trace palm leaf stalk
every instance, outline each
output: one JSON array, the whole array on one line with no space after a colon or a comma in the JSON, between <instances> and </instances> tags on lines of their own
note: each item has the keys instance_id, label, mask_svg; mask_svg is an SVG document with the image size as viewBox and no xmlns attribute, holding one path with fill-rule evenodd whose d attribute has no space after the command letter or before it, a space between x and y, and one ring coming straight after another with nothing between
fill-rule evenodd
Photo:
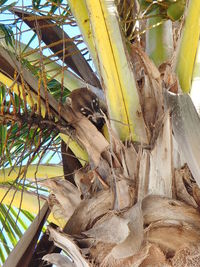
<instances>
[{"instance_id":1,"label":"palm leaf stalk","mask_svg":"<svg viewBox=\"0 0 200 267\"><path fill-rule=\"evenodd\" d=\"M200 67L200 41L198 45L198 50L196 56L196 58L194 68L192 80L192 84L190 94L193 102L197 110L198 114L200 113L200 109L199 96L199 90L200 73L199 71Z\"/></svg>"},{"instance_id":2,"label":"palm leaf stalk","mask_svg":"<svg viewBox=\"0 0 200 267\"><path fill-rule=\"evenodd\" d=\"M177 21L182 17L186 3L185 0L169 1L151 1L141 0L140 3L141 11L141 15L142 19L146 18L147 22L146 26L149 28L146 35L146 50L148 54L153 61L158 66L164 62L170 60L173 54L173 30L172 21Z\"/></svg>"},{"instance_id":3,"label":"palm leaf stalk","mask_svg":"<svg viewBox=\"0 0 200 267\"><path fill-rule=\"evenodd\" d=\"M173 47L172 23L170 20L166 21L159 17L159 11L156 15L155 13L156 18L150 18L148 22L148 26L150 29L147 34L146 45L146 49L147 53L157 66L158 66L165 61L169 60L172 57Z\"/></svg>"},{"instance_id":4,"label":"palm leaf stalk","mask_svg":"<svg viewBox=\"0 0 200 267\"><path fill-rule=\"evenodd\" d=\"M70 8L73 14L76 19L76 23L78 24L79 28L83 35L84 40L88 47L90 51L90 55L92 56L93 61L95 65L96 70L99 72L98 65L98 60L94 42L91 31L91 28L89 20L89 15L85 1L83 0L78 1L74 0L69 0L68 2L70 6Z\"/></svg>"},{"instance_id":5,"label":"palm leaf stalk","mask_svg":"<svg viewBox=\"0 0 200 267\"><path fill-rule=\"evenodd\" d=\"M116 12L116 8L113 1L86 1L86 4L89 14L90 23L92 28L92 35L94 40L96 52L98 55L98 69L99 69L106 96L109 111L111 118L111 123L116 129L117 134L123 139L129 138L129 136L134 139L139 139L144 142L148 142L148 135L144 126L143 118L139 116L140 112L139 96L138 95L132 70L128 58L128 53L125 42L122 37ZM100 13L98 15L93 11L98 9ZM122 107L120 113L119 111L118 106ZM134 127L134 122L138 125L138 127ZM134 132L134 128L138 131L139 132ZM113 92L115 92L115 97L113 97ZM104 39L104 42L100 41ZM122 122L121 126L119 122Z\"/></svg>"},{"instance_id":6,"label":"palm leaf stalk","mask_svg":"<svg viewBox=\"0 0 200 267\"><path fill-rule=\"evenodd\" d=\"M195 58L197 54L198 45L200 33L200 30L198 26L200 10L200 3L194 0L189 2L189 5L187 11L187 18L183 29L183 33L181 38L177 55L177 59L175 67L179 80L182 91L187 93L190 92L192 80L194 69Z\"/></svg>"}]
</instances>

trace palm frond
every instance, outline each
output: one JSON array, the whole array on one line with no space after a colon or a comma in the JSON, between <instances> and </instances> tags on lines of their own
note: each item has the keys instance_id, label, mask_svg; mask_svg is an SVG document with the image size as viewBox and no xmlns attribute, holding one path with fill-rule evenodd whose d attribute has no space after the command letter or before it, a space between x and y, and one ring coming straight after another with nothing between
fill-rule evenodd
<instances>
[{"instance_id":1,"label":"palm frond","mask_svg":"<svg viewBox=\"0 0 200 267\"><path fill-rule=\"evenodd\" d=\"M8 205L1 204L0 207L0 226L1 230L0 239L0 263L3 264L5 260L5 257L7 257L15 246L16 244L22 236L23 234L27 229L30 224L33 220L35 216L32 215L28 212L24 212L22 209L19 217L18 212L16 208L12 208L7 206ZM7 214L7 218L5 222L5 219L5 218ZM18 216L17 224L16 221L17 216ZM2 230L3 227L3 232Z\"/></svg>"}]
</instances>

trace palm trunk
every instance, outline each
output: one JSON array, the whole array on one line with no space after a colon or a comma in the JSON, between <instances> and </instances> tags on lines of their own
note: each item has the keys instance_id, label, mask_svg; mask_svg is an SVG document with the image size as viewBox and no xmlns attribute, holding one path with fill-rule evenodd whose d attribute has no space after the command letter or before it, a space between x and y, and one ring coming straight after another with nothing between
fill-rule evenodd
<instances>
[{"instance_id":1,"label":"palm trunk","mask_svg":"<svg viewBox=\"0 0 200 267\"><path fill-rule=\"evenodd\" d=\"M76 266L194 266L198 253L200 238L200 230L199 226L200 216L198 209L199 197L199 188L193 181L192 175L186 165L181 168L177 160L176 142L171 132L176 130L173 118L177 116L175 110L168 111L168 107L175 108L171 101L166 99L167 105L163 111L163 97L158 98L161 94L161 86L162 82L158 71L154 65L143 52L133 47L134 52L141 59L137 61L145 69L144 82L144 88L140 87L140 91L147 92L146 84L151 85L152 92L150 100L154 97L150 103L156 103L156 108L148 110L147 99L142 109L144 113L145 122L152 121L151 111L160 111L153 115L154 125L146 124L151 132L151 142L147 144L132 143L124 144L110 131L110 144L98 152L94 151L95 159L93 159L92 148L89 154L90 165L75 174L75 180L80 191L83 199L78 205L74 207L74 212L67 222L63 232L57 232L53 229L49 228L51 238L70 255ZM44 259L58 264L58 259L54 261L51 255L46 255ZM62 257L62 261L67 265L68 259ZM175 131L175 139L178 136ZM172 80L172 85L176 81ZM195 113L190 116L195 117ZM185 126L181 123L180 127ZM93 133L95 136L95 128Z\"/></svg>"},{"instance_id":2,"label":"palm trunk","mask_svg":"<svg viewBox=\"0 0 200 267\"><path fill-rule=\"evenodd\" d=\"M44 108L49 115L48 109L58 118L67 123L73 128L73 144L70 148L77 157L73 170L63 155L64 177L70 175L70 179L58 181L53 179L41 183L52 191L49 200L49 205L52 209L52 215L59 221L67 221L65 227L59 231L49 227L50 237L56 245L66 251L69 257L57 254L48 254L42 258L59 266L99 266L104 267L137 266L141 267L150 266L195 266L195 262L199 262L200 232L200 216L198 208L200 204L199 177L200 170L199 161L199 118L189 97L177 94L181 89L171 63L164 63L158 68L150 59L138 42L127 45L121 29L114 1L103 0L84 0L74 1L70 0L71 9L77 17L77 23L88 22L81 29L85 38L98 71L105 95L108 110L105 118L108 135L106 139L103 130L99 131L90 121L77 110L73 110L72 106L59 106L55 99L41 87L42 104L40 108ZM23 70L22 77L37 96L37 79L31 79L29 72L21 67L16 59L17 70ZM68 128L61 125L59 130L63 140L68 144ZM1 57L11 62L12 57L8 55L1 49ZM83 12L77 12L77 5L78 1L83 8ZM167 15L171 11L171 4L167 3ZM177 73L181 77L181 67L177 64ZM79 170L73 175L70 174L79 165ZM125 1L121 1L120 6L125 10ZM121 12L122 19L130 16ZM80 151L83 158L78 161L78 155ZM85 75L84 69L79 65L81 71ZM145 5L150 3L141 0ZM99 14L95 13L98 6ZM103 37L104 43L99 40ZM88 67L94 77L93 71Z\"/></svg>"}]
</instances>

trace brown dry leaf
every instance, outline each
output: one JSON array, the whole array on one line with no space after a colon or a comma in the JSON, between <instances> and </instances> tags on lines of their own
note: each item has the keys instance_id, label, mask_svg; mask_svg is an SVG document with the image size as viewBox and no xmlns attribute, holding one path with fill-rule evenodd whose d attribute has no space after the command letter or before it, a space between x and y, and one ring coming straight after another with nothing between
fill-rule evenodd
<instances>
[{"instance_id":1,"label":"brown dry leaf","mask_svg":"<svg viewBox=\"0 0 200 267\"><path fill-rule=\"evenodd\" d=\"M103 213L99 214L99 205L103 205L99 198L98 203L94 203L95 198L81 202L82 205L85 201L86 206L78 209L79 217L77 216L76 212L70 219L65 229L65 231L75 234L83 234L88 237L81 240L80 237L78 243L82 242L90 248L91 255L97 264L98 261L103 266L130 266L128 265L123 265L123 262L132 262L132 256L138 253L138 255L133 259L138 262L138 266L146 256L146 251L139 252L143 239L143 219L141 209L139 203L124 213L117 214L113 212L104 211L105 215L102 217ZM105 192L100 194L101 200L103 196L105 201ZM77 221L78 223L81 217L82 219L77 229ZM84 228L90 230L83 231ZM82 214L88 214L85 216ZM85 221L83 223L83 217Z\"/></svg>"},{"instance_id":2,"label":"brown dry leaf","mask_svg":"<svg viewBox=\"0 0 200 267\"><path fill-rule=\"evenodd\" d=\"M140 70L141 64L145 70L148 74L149 76L156 80L159 80L160 78L160 73L159 71L153 62L149 57L143 50L141 46L133 44L132 45L132 51L131 51L133 55L137 57L138 61L137 59L136 62L133 62L137 64L137 68L139 68Z\"/></svg>"},{"instance_id":3,"label":"brown dry leaf","mask_svg":"<svg viewBox=\"0 0 200 267\"><path fill-rule=\"evenodd\" d=\"M110 153L107 151L106 150L104 154L103 152L103 154L98 166L96 169L96 170L101 177L104 181L109 182L108 176L109 178L111 175L111 169L109 163L110 162L106 160L102 157L105 156L105 154Z\"/></svg>"},{"instance_id":4,"label":"brown dry leaf","mask_svg":"<svg viewBox=\"0 0 200 267\"><path fill-rule=\"evenodd\" d=\"M66 225L66 223L70 217L69 216L69 215L65 213L65 209L64 211L63 208L61 204L59 203L54 194L50 194L48 198L48 203L54 218L56 219L61 227Z\"/></svg>"},{"instance_id":5,"label":"brown dry leaf","mask_svg":"<svg viewBox=\"0 0 200 267\"><path fill-rule=\"evenodd\" d=\"M148 193L148 181L149 177L150 159L150 151L146 150L143 150L144 151L140 151L142 152L138 154L138 160L140 163L139 169L139 173L137 181L138 185L138 201L142 201L146 196Z\"/></svg>"},{"instance_id":6,"label":"brown dry leaf","mask_svg":"<svg viewBox=\"0 0 200 267\"><path fill-rule=\"evenodd\" d=\"M115 244L118 244L122 242L126 239L129 234L130 231L128 225L128 220L123 218L119 215L114 214L113 212L109 212L100 219L97 222L92 228L85 232L82 232L88 237L93 238L95 241L100 242Z\"/></svg>"},{"instance_id":7,"label":"brown dry leaf","mask_svg":"<svg viewBox=\"0 0 200 267\"><path fill-rule=\"evenodd\" d=\"M95 259L95 264L96 262L97 266L101 264L105 258L105 257L111 250L113 248L113 244L110 244L106 243L106 244L101 242L99 242L94 246L89 248L90 257L91 259Z\"/></svg>"},{"instance_id":8,"label":"brown dry leaf","mask_svg":"<svg viewBox=\"0 0 200 267\"><path fill-rule=\"evenodd\" d=\"M80 169L76 171L74 176L74 180L78 188L81 193L82 197L85 199L89 197L92 193L92 189L94 185L96 185L96 183L95 183L97 178L94 171L93 171L89 169L89 165L84 166L86 167Z\"/></svg>"},{"instance_id":9,"label":"brown dry leaf","mask_svg":"<svg viewBox=\"0 0 200 267\"><path fill-rule=\"evenodd\" d=\"M167 63L164 63L160 65L159 68L163 82L164 82L165 88L167 88L170 92L177 93L178 93L178 83L177 78L172 68L171 64Z\"/></svg>"},{"instance_id":10,"label":"brown dry leaf","mask_svg":"<svg viewBox=\"0 0 200 267\"><path fill-rule=\"evenodd\" d=\"M168 258L172 258L176 252L178 250L191 244L196 244L200 243L200 214L198 210L182 202L175 200L158 196L149 196L144 199L142 203L142 207L144 218L144 225L146 225L145 234L145 240L152 243L159 245L159 246Z\"/></svg>"},{"instance_id":11,"label":"brown dry leaf","mask_svg":"<svg viewBox=\"0 0 200 267\"><path fill-rule=\"evenodd\" d=\"M127 258L121 259L116 259L110 254L100 262L100 267L123 267L121 266L130 267L139 267L143 261L147 258L149 254L149 250L150 246L148 243L147 245L140 249L139 252L132 256Z\"/></svg>"},{"instance_id":12,"label":"brown dry leaf","mask_svg":"<svg viewBox=\"0 0 200 267\"><path fill-rule=\"evenodd\" d=\"M101 156L101 153L105 151L109 147L109 143L108 142L105 138L97 129L86 117L82 116L81 117L76 123L72 123L72 125L76 130L76 135L78 139L86 150L88 154L91 158L90 159L92 162L94 166L91 167L97 167L99 164Z\"/></svg>"},{"instance_id":13,"label":"brown dry leaf","mask_svg":"<svg viewBox=\"0 0 200 267\"><path fill-rule=\"evenodd\" d=\"M81 254L80 250L71 237L63 233L59 232L51 227L48 227L48 228L50 235L50 240L54 241L55 245L67 252L73 261L75 266L78 267L89 267L90 265L86 260Z\"/></svg>"},{"instance_id":14,"label":"brown dry leaf","mask_svg":"<svg viewBox=\"0 0 200 267\"><path fill-rule=\"evenodd\" d=\"M162 251L156 245L147 243L147 244L140 249L138 253L131 257L129 257L125 259L117 260L111 257L108 259L107 257L100 265L101 267L105 267L109 266L116 267L123 267L121 266L130 267L169 267L173 266L171 264L167 262L166 258Z\"/></svg>"},{"instance_id":15,"label":"brown dry leaf","mask_svg":"<svg viewBox=\"0 0 200 267\"><path fill-rule=\"evenodd\" d=\"M172 154L173 150L172 143L172 133L170 117L169 113L167 112L163 120L163 126L160 130L156 143L153 149L150 154L150 168L148 186L148 193L151 194L157 194L162 195L168 197L172 197L172 188L173 166L173 161ZM163 166L162 168L159 166ZM164 167L163 165L164 162Z\"/></svg>"},{"instance_id":16,"label":"brown dry leaf","mask_svg":"<svg viewBox=\"0 0 200 267\"><path fill-rule=\"evenodd\" d=\"M179 170L175 170L175 192L178 199L179 200L183 201L189 205L190 205L196 208L198 206L195 201L195 200L188 192L184 183L184 181L185 177L189 175L188 179L187 179L188 181L191 176L185 168L183 168Z\"/></svg>"},{"instance_id":17,"label":"brown dry leaf","mask_svg":"<svg viewBox=\"0 0 200 267\"><path fill-rule=\"evenodd\" d=\"M161 249L157 245L153 244L149 247L148 255L145 260L144 260L140 266L141 267L145 267L149 266L153 267L169 267L172 265L168 263L165 256Z\"/></svg>"},{"instance_id":18,"label":"brown dry leaf","mask_svg":"<svg viewBox=\"0 0 200 267\"><path fill-rule=\"evenodd\" d=\"M46 255L42 258L43 260L48 262L49 263L57 265L55 266L58 267L76 267L76 265L72 262L70 261L68 257L65 256L58 253L51 253Z\"/></svg>"},{"instance_id":19,"label":"brown dry leaf","mask_svg":"<svg viewBox=\"0 0 200 267\"><path fill-rule=\"evenodd\" d=\"M192 187L192 193L195 201L200 208L200 189L197 184L193 184Z\"/></svg>"},{"instance_id":20,"label":"brown dry leaf","mask_svg":"<svg viewBox=\"0 0 200 267\"><path fill-rule=\"evenodd\" d=\"M151 151L144 149L141 154L138 154L138 160L140 163L138 183L138 199L141 200L148 194L161 194L167 197L172 197L172 185L173 169L172 150L173 152L171 133L171 126L169 113L166 113L159 128L158 135L155 139L156 139L156 143ZM161 165L164 168L160 168ZM162 165L164 161L164 166Z\"/></svg>"},{"instance_id":21,"label":"brown dry leaf","mask_svg":"<svg viewBox=\"0 0 200 267\"><path fill-rule=\"evenodd\" d=\"M131 144L130 146L126 147L125 146L124 153L124 158L123 169L128 169L127 170L127 177L128 177L134 181L135 181L137 175L138 169L138 164L137 153L133 145ZM125 167L124 165L126 165L126 168Z\"/></svg>"},{"instance_id":22,"label":"brown dry leaf","mask_svg":"<svg viewBox=\"0 0 200 267\"><path fill-rule=\"evenodd\" d=\"M91 170L89 164L75 172L74 179L75 182L78 188L81 193L81 198L84 199L90 198L96 194L99 190L105 189L105 190L110 188L109 184L110 184L109 178L111 174L110 168L109 167L105 160L101 159L100 162L99 166L93 170ZM100 171L101 175L99 173Z\"/></svg>"},{"instance_id":23,"label":"brown dry leaf","mask_svg":"<svg viewBox=\"0 0 200 267\"><path fill-rule=\"evenodd\" d=\"M172 259L171 262L173 267L199 267L200 261L200 244L195 245L191 244L189 246L181 249L177 251L175 255Z\"/></svg>"},{"instance_id":24,"label":"brown dry leaf","mask_svg":"<svg viewBox=\"0 0 200 267\"><path fill-rule=\"evenodd\" d=\"M157 68L154 63L150 60L148 56L142 49L139 45L132 45L132 50L131 50L134 69L136 77L138 81L139 92L141 105L143 108L143 113L145 120L146 124L148 125L150 130L152 128L158 115L161 116L163 113L163 103L162 88L162 84L159 70Z\"/></svg>"},{"instance_id":25,"label":"brown dry leaf","mask_svg":"<svg viewBox=\"0 0 200 267\"><path fill-rule=\"evenodd\" d=\"M111 157L112 159L112 166L115 168L120 168L122 163L121 162L121 155L124 148L124 146L120 139L118 138L116 134L113 130L111 126L111 122L105 117L105 119L108 131L109 137L109 141L111 145L109 148L109 151L108 149L104 151L103 150L102 156L110 165L111 163Z\"/></svg>"},{"instance_id":26,"label":"brown dry leaf","mask_svg":"<svg viewBox=\"0 0 200 267\"><path fill-rule=\"evenodd\" d=\"M154 222L161 221L169 220L173 220L177 222L186 223L199 230L200 230L200 214L198 210L184 203L177 200L172 200L172 199L159 196L155 196L151 195L152 196L147 196L142 202L142 208L144 219L144 225L148 225Z\"/></svg>"},{"instance_id":27,"label":"brown dry leaf","mask_svg":"<svg viewBox=\"0 0 200 267\"><path fill-rule=\"evenodd\" d=\"M55 196L57 201L60 205L59 204L59 208L61 208L62 215L64 215L65 219L69 219L73 213L74 211L78 206L81 200L80 197L80 193L76 187L71 183L65 180L51 179L46 180L39 183L47 187L52 191Z\"/></svg>"},{"instance_id":28,"label":"brown dry leaf","mask_svg":"<svg viewBox=\"0 0 200 267\"><path fill-rule=\"evenodd\" d=\"M166 221L161 221L150 224L150 226L146 229L145 236L145 240L152 243L156 244L160 247L167 257L172 257L178 249L188 246L191 244L198 244L200 241L200 231L187 223L185 223L179 222L175 220L170 220Z\"/></svg>"},{"instance_id":29,"label":"brown dry leaf","mask_svg":"<svg viewBox=\"0 0 200 267\"><path fill-rule=\"evenodd\" d=\"M113 205L113 200L114 200L112 191L110 190L107 190L97 193L93 198L89 199L83 200L74 212L70 219L69 220L64 230L64 232L69 234L71 235L75 234L79 234L91 228L94 224L100 217L108 212L108 210L112 209Z\"/></svg>"},{"instance_id":30,"label":"brown dry leaf","mask_svg":"<svg viewBox=\"0 0 200 267\"><path fill-rule=\"evenodd\" d=\"M117 192L118 204L119 209L121 210L125 208L129 207L133 205L135 199L134 194L135 193L134 190L133 186L132 186L128 184L128 180L122 179L116 183L116 188Z\"/></svg>"},{"instance_id":31,"label":"brown dry leaf","mask_svg":"<svg viewBox=\"0 0 200 267\"><path fill-rule=\"evenodd\" d=\"M128 221L129 233L126 239L121 243L113 247L113 248L110 254L113 258L118 259L127 258L136 254L139 250L143 241L143 218L140 206L139 204L136 204L124 214L124 218Z\"/></svg>"}]
</instances>

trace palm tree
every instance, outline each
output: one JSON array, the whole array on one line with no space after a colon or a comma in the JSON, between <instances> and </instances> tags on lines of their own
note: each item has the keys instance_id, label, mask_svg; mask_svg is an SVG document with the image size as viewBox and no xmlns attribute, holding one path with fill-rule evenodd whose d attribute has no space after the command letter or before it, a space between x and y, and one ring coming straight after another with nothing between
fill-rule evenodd
<instances>
[{"instance_id":1,"label":"palm tree","mask_svg":"<svg viewBox=\"0 0 200 267\"><path fill-rule=\"evenodd\" d=\"M9 234L12 207L36 213L40 210L37 217L5 262L5 266L33 266L34 250L40 231L46 219L60 226L59 230L52 226L48 227L49 234L55 245L67 253L67 256L56 253L47 254L55 249L47 249L43 260L62 266L197 266L199 259L200 230L199 197L199 117L188 93L195 89L196 79L200 75L195 58L198 50L199 32L200 4L198 0L166 0L160 1L138 0L70 0L65 3L61 1L48 1L42 4L38 1L32 1L32 6L19 8L14 5L2 6L2 11L8 10L13 13L16 19L16 36L8 26L2 25L2 35L0 51L1 100L0 104L1 136L1 177L2 210L6 208L2 217L4 226ZM20 39L23 22L35 33L27 44L23 44ZM47 165L55 155L61 153L61 164ZM77 24L82 34L71 37L69 30ZM36 49L28 47L34 38L38 38ZM42 251L41 241L35 251ZM16 222L21 219L20 213L15 216ZM45 53L46 48L52 52ZM51 193L46 192L47 187Z\"/></svg>"}]
</instances>

